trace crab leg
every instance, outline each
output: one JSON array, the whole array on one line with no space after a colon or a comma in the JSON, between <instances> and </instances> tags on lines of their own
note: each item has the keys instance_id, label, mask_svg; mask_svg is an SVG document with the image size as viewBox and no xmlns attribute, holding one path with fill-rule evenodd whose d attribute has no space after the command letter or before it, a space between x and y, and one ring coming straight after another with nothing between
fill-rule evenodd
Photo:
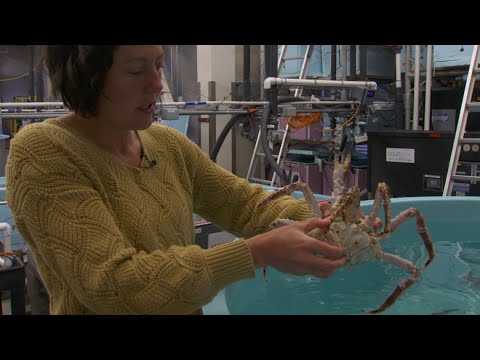
<instances>
[{"instance_id":1,"label":"crab leg","mask_svg":"<svg viewBox=\"0 0 480 360\"><path fill-rule=\"evenodd\" d=\"M391 225L391 231L395 231L399 226L406 222L409 218L416 217L416 223L417 231L421 237L427 250L429 257L423 268L427 267L431 262L435 256L435 252L432 239L428 230L426 226L423 214L419 210L415 208L410 208L403 211L392 220ZM378 239L381 240L382 236Z\"/></svg>"},{"instance_id":2,"label":"crab leg","mask_svg":"<svg viewBox=\"0 0 480 360\"><path fill-rule=\"evenodd\" d=\"M390 194L388 186L383 182L378 184L374 200L371 211L365 223L367 229L372 229L372 228L377 217L378 212L383 199L383 204L385 215L385 223L383 232L378 236L389 234L394 230L391 227L391 219L390 198Z\"/></svg>"},{"instance_id":3,"label":"crab leg","mask_svg":"<svg viewBox=\"0 0 480 360\"><path fill-rule=\"evenodd\" d=\"M379 256L381 260L402 268L411 273L411 276L401 281L394 290L391 294L381 306L374 310L369 311L367 312L372 314L381 312L385 310L393 304L404 291L414 283L415 283L418 278L420 272L416 266L411 262L396 255L391 254L387 253L381 252Z\"/></svg>"},{"instance_id":4,"label":"crab leg","mask_svg":"<svg viewBox=\"0 0 480 360\"><path fill-rule=\"evenodd\" d=\"M336 211L340 205L340 201L344 192L345 186L345 175L349 168L351 157L350 152L347 156L343 164L340 164L339 158L339 154L335 153L334 159L334 163L333 180L334 187L332 195L333 199L332 208L332 212Z\"/></svg>"},{"instance_id":5,"label":"crab leg","mask_svg":"<svg viewBox=\"0 0 480 360\"><path fill-rule=\"evenodd\" d=\"M298 190L302 191L312 213L312 216L316 216L321 217L321 212L318 204L311 190L307 184L299 182L295 182L277 190L263 200L258 206L259 209L267 204L267 203L280 196L289 195L295 191Z\"/></svg>"},{"instance_id":6,"label":"crab leg","mask_svg":"<svg viewBox=\"0 0 480 360\"><path fill-rule=\"evenodd\" d=\"M412 274L411 276L401 281L393 292L379 308L369 312L372 313L377 313L383 311L394 303L401 294L404 291L416 281L419 275L419 270L409 261L392 254L384 253L380 253L380 257L383 261L388 262L394 265L401 267ZM415 208L410 208L403 211L392 220L390 225L391 229L391 232L395 231L399 226L406 222L409 218L416 217L417 230L423 241L428 253L429 257L423 268L427 267L431 262L435 256L435 252L433 242L426 226L424 218L421 212ZM379 234L378 241L388 237L389 233L385 230L383 233ZM391 214L386 212L386 218Z\"/></svg>"}]
</instances>

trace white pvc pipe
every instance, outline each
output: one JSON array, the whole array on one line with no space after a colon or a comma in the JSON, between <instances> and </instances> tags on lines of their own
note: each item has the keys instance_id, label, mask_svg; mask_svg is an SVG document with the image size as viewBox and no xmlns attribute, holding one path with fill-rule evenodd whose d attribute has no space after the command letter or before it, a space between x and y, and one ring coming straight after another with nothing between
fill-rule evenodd
<instances>
[{"instance_id":1,"label":"white pvc pipe","mask_svg":"<svg viewBox=\"0 0 480 360\"><path fill-rule=\"evenodd\" d=\"M405 45L405 102L405 130L410 130L411 110L411 84L410 77L411 79L410 72L411 68L410 55L411 57L410 50L410 45Z\"/></svg>"},{"instance_id":2,"label":"white pvc pipe","mask_svg":"<svg viewBox=\"0 0 480 360\"><path fill-rule=\"evenodd\" d=\"M179 115L219 115L223 114L227 115L242 114L248 114L248 110L179 110ZM27 113L23 114L14 113L2 115L2 119L46 119L54 117L58 117L62 115L66 115L70 113L39 113L35 114ZM156 115L160 114L160 110L153 113Z\"/></svg>"},{"instance_id":3,"label":"white pvc pipe","mask_svg":"<svg viewBox=\"0 0 480 360\"><path fill-rule=\"evenodd\" d=\"M279 104L278 106L280 107L284 106L288 106L292 104L299 104L297 105L306 104L329 105L359 105L361 101L350 101L348 100L344 101L340 100L336 101L326 100L319 100L313 101L307 100L309 101L294 101L286 103Z\"/></svg>"},{"instance_id":4,"label":"white pvc pipe","mask_svg":"<svg viewBox=\"0 0 480 360\"><path fill-rule=\"evenodd\" d=\"M157 102L157 106L161 105L164 106L176 106L205 105L264 105L269 104L269 102L263 101L185 101L183 102ZM63 102L37 102L35 103L31 102L23 103L17 102L19 103L0 103L0 107L30 107L53 106L64 106Z\"/></svg>"},{"instance_id":5,"label":"white pvc pipe","mask_svg":"<svg viewBox=\"0 0 480 360\"><path fill-rule=\"evenodd\" d=\"M265 105L270 103L266 101L186 101L184 102L175 102L163 103L157 102L157 106L182 106L203 105Z\"/></svg>"},{"instance_id":6,"label":"white pvc pipe","mask_svg":"<svg viewBox=\"0 0 480 360\"><path fill-rule=\"evenodd\" d=\"M47 106L64 106L63 102L13 102L7 103L9 102L5 103L0 103L0 107L28 107Z\"/></svg>"},{"instance_id":7,"label":"white pvc pipe","mask_svg":"<svg viewBox=\"0 0 480 360\"><path fill-rule=\"evenodd\" d=\"M433 46L431 45L427 45L427 50L426 79L425 103L424 129L426 131L430 130L430 121L431 99L432 77L432 68Z\"/></svg>"},{"instance_id":8,"label":"white pvc pipe","mask_svg":"<svg viewBox=\"0 0 480 360\"><path fill-rule=\"evenodd\" d=\"M11 228L9 224L4 222L5 223L0 223L0 231L3 231L4 234L3 239L4 248L4 252L11 252L11 237L10 239L11 233Z\"/></svg>"},{"instance_id":9,"label":"white pvc pipe","mask_svg":"<svg viewBox=\"0 0 480 360\"><path fill-rule=\"evenodd\" d=\"M265 68L265 45L260 45L260 78L262 82L263 82L266 77ZM262 86L260 89L260 99L264 99L264 90Z\"/></svg>"},{"instance_id":10,"label":"white pvc pipe","mask_svg":"<svg viewBox=\"0 0 480 360\"><path fill-rule=\"evenodd\" d=\"M2 115L2 119L46 119L54 117L60 117L60 116L69 114L71 114L67 112L61 113L56 112L54 113L27 113L23 114L19 113L10 113L4 114Z\"/></svg>"},{"instance_id":11,"label":"white pvc pipe","mask_svg":"<svg viewBox=\"0 0 480 360\"><path fill-rule=\"evenodd\" d=\"M414 89L413 119L412 130L418 130L419 114L419 106L420 74L420 45L415 45L415 66Z\"/></svg>"},{"instance_id":12,"label":"white pvc pipe","mask_svg":"<svg viewBox=\"0 0 480 360\"><path fill-rule=\"evenodd\" d=\"M401 77L401 52L399 51L395 53L396 61L396 89L400 89L402 88Z\"/></svg>"},{"instance_id":13,"label":"white pvc pipe","mask_svg":"<svg viewBox=\"0 0 480 360\"><path fill-rule=\"evenodd\" d=\"M342 67L342 75L341 80L346 81L347 77L347 45L342 45L341 51ZM341 98L342 100L346 100L347 98L347 94L346 89L343 89L341 93Z\"/></svg>"},{"instance_id":14,"label":"white pvc pipe","mask_svg":"<svg viewBox=\"0 0 480 360\"><path fill-rule=\"evenodd\" d=\"M270 89L272 85L302 86L307 86L320 88L323 87L332 87L355 88L364 88L370 90L376 90L377 86L376 82L370 81L344 81L340 80L308 79L290 79L274 77L270 77L264 80L264 89Z\"/></svg>"}]
</instances>

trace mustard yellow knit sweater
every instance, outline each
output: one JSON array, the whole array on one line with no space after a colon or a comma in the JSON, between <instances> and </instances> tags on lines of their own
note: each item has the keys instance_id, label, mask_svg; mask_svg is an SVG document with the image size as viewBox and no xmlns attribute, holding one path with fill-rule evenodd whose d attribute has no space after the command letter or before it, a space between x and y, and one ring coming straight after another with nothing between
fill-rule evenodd
<instances>
[{"instance_id":1,"label":"mustard yellow knit sweater","mask_svg":"<svg viewBox=\"0 0 480 360\"><path fill-rule=\"evenodd\" d=\"M305 201L283 196L265 210L257 210L256 204L268 194L259 186L253 186L213 163L201 149L176 130L156 124L139 133L147 158L157 160L156 166L129 167L58 119L50 119L41 123L29 125L18 133L12 141L6 170L8 203L11 208L18 230L32 250L40 274L50 295L51 314L188 314L209 303L220 290L233 282L254 276L252 257L243 239L205 250L194 244L193 211L240 238L250 237L261 231L275 218L305 219L309 213Z\"/></svg>"}]
</instances>

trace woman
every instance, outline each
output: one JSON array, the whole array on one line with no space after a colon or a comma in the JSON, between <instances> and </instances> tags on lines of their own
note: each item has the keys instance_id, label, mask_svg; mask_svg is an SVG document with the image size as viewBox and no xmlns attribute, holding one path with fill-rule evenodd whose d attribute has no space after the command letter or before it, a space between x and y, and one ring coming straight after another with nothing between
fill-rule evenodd
<instances>
[{"instance_id":1,"label":"woman","mask_svg":"<svg viewBox=\"0 0 480 360\"><path fill-rule=\"evenodd\" d=\"M155 45L55 45L46 47L46 62L54 94L60 95L66 107L72 110L71 114L28 126L20 131L12 142L6 170L8 202L19 231L32 251L40 274L50 295L51 314L196 314L223 288L236 281L254 276L256 268L269 265L285 272L326 277L345 263L344 250L304 235L312 228L329 226L329 219L309 219L309 209L304 201L285 196L273 201L267 208L257 209L257 204L269 194L260 187L252 185L215 164L197 145L175 130L153 123L154 106L162 90L161 73L163 49ZM208 249L194 245L193 212L238 236L239 240ZM304 221L264 233L268 225L278 217Z\"/></svg>"}]
</instances>

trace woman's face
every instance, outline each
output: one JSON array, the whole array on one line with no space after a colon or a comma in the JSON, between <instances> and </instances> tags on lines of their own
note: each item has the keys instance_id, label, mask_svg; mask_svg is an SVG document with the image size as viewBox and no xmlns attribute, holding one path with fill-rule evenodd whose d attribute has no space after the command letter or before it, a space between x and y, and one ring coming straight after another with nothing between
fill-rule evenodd
<instances>
[{"instance_id":1,"label":"woman's face","mask_svg":"<svg viewBox=\"0 0 480 360\"><path fill-rule=\"evenodd\" d=\"M114 51L112 67L107 72L103 94L99 97L98 108L98 117L113 127L124 130L140 130L148 128L152 123L155 104L158 100L162 89L161 67L163 66L163 48L159 45L121 45Z\"/></svg>"}]
</instances>

